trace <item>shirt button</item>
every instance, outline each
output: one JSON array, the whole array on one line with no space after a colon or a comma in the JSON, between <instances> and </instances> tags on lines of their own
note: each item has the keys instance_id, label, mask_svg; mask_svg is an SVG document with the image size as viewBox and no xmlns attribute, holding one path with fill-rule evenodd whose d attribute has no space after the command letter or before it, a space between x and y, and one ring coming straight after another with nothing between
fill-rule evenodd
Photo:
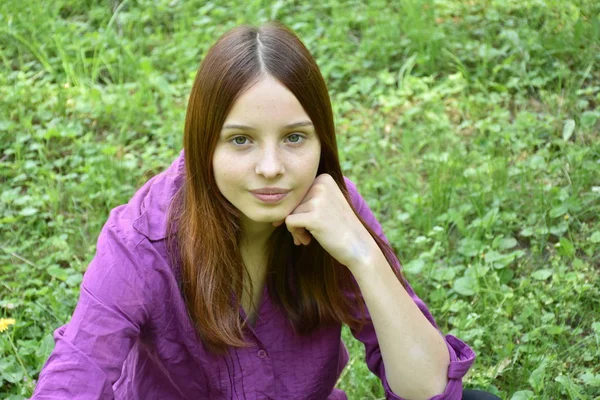
<instances>
[{"instance_id":1,"label":"shirt button","mask_svg":"<svg viewBox=\"0 0 600 400\"><path fill-rule=\"evenodd\" d=\"M257 352L258 357L262 359L265 359L267 356L267 352L265 350L261 349Z\"/></svg>"}]
</instances>

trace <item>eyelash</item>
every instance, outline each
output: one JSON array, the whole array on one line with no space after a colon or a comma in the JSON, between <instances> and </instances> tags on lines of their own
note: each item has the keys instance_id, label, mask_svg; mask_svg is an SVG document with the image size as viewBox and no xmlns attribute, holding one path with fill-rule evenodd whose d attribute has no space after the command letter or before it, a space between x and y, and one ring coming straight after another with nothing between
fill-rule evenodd
<instances>
[{"instance_id":1,"label":"eyelash","mask_svg":"<svg viewBox=\"0 0 600 400\"><path fill-rule=\"evenodd\" d=\"M236 138L243 138L248 139L248 137L240 135L237 136L233 137L228 141L231 143L236 147L241 147L246 145L248 143L240 144L235 143ZM298 136L299 140L300 141L295 142L291 142L289 143L295 144L299 144L306 140L306 137L298 133L294 133L287 136L287 138L288 138L292 136Z\"/></svg>"}]
</instances>

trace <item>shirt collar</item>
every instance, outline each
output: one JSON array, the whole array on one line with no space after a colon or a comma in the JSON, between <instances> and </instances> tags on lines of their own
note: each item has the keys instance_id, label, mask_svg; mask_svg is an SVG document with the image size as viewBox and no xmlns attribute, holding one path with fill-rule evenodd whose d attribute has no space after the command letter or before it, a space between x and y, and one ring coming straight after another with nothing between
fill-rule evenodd
<instances>
[{"instance_id":1,"label":"shirt collar","mask_svg":"<svg viewBox=\"0 0 600 400\"><path fill-rule=\"evenodd\" d=\"M132 225L134 229L152 241L163 240L167 235L167 220L169 207L174 196L183 184L185 172L185 167L184 150L181 150L180 154L166 170L150 179L134 196L129 204L139 204L140 215L134 220Z\"/></svg>"}]
</instances>

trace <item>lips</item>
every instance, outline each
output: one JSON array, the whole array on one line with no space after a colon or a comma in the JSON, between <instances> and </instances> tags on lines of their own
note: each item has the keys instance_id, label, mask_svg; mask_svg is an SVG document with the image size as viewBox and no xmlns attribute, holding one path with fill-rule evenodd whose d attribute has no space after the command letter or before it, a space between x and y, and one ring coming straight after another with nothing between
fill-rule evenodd
<instances>
[{"instance_id":1,"label":"lips","mask_svg":"<svg viewBox=\"0 0 600 400\"><path fill-rule=\"evenodd\" d=\"M274 195L285 194L289 192L291 190L279 188L261 188L259 189L251 190L252 193L258 195Z\"/></svg>"},{"instance_id":2,"label":"lips","mask_svg":"<svg viewBox=\"0 0 600 400\"><path fill-rule=\"evenodd\" d=\"M290 190L279 188L263 188L250 191L253 195L264 203L277 203L287 196Z\"/></svg>"}]
</instances>

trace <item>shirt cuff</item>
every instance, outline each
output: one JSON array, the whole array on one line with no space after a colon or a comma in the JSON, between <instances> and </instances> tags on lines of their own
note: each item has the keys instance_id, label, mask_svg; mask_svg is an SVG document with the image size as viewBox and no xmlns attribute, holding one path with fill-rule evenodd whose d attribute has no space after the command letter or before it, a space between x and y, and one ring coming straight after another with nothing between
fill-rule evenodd
<instances>
[{"instance_id":1,"label":"shirt cuff","mask_svg":"<svg viewBox=\"0 0 600 400\"><path fill-rule=\"evenodd\" d=\"M450 361L448 368L448 383L445 389L444 393L434 396L428 400L462 400L462 378L467 372L475 360L476 356L473 350L464 342L452 335L445 335L446 344L449 351ZM385 391L386 399L391 400L407 400L394 393L391 389L384 372L382 379L382 384Z\"/></svg>"}]
</instances>

